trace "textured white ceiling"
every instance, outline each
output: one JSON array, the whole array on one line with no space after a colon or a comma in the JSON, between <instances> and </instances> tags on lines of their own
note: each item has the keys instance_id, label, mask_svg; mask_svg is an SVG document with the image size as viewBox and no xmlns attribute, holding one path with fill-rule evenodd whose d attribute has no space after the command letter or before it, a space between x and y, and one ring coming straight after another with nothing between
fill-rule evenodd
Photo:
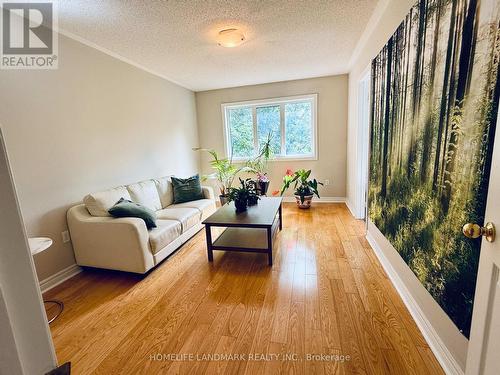
<instances>
[{"instance_id":1,"label":"textured white ceiling","mask_svg":"<svg viewBox=\"0 0 500 375\"><path fill-rule=\"evenodd\" d=\"M255 0L225 1L177 0L59 0L59 25L63 32L78 37L127 59L147 69L195 91L305 78L335 74L346 73L351 55L378 0ZM234 26L243 30L247 40L243 45L235 48L225 48L217 45L215 38L219 30Z\"/></svg>"}]
</instances>

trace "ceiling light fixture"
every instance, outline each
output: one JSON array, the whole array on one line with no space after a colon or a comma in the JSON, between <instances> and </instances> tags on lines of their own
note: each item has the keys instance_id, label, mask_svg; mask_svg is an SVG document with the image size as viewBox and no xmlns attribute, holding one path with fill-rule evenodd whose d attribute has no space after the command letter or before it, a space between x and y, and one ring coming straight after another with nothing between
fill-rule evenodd
<instances>
[{"instance_id":1,"label":"ceiling light fixture","mask_svg":"<svg viewBox=\"0 0 500 375\"><path fill-rule=\"evenodd\" d=\"M241 45L245 41L245 37L241 31L235 28L226 29L222 30L218 33L217 40L218 45L230 48L235 47Z\"/></svg>"}]
</instances>

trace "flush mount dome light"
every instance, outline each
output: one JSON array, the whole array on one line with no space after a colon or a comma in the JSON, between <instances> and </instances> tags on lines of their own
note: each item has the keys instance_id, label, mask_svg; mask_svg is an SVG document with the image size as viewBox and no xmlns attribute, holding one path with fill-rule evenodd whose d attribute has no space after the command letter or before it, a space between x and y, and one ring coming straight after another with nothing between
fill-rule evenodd
<instances>
[{"instance_id":1,"label":"flush mount dome light","mask_svg":"<svg viewBox=\"0 0 500 375\"><path fill-rule=\"evenodd\" d=\"M217 40L218 45L229 48L238 46L245 41L245 37L240 30L233 28L229 28L231 29L226 29L222 30L218 33Z\"/></svg>"}]
</instances>

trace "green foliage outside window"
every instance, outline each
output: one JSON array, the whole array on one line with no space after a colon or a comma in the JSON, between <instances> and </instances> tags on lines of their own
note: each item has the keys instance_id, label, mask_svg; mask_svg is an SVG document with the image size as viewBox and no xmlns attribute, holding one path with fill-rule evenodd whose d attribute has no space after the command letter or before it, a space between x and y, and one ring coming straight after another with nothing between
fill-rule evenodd
<instances>
[{"instance_id":1,"label":"green foliage outside window","mask_svg":"<svg viewBox=\"0 0 500 375\"><path fill-rule=\"evenodd\" d=\"M272 106L260 107L256 108L257 124L257 129L259 145L259 149L261 149L268 139L269 134L272 134L270 147L273 154L278 155L281 153L281 140L280 117L280 105L274 105Z\"/></svg>"},{"instance_id":2,"label":"green foliage outside window","mask_svg":"<svg viewBox=\"0 0 500 375\"><path fill-rule=\"evenodd\" d=\"M254 129L253 106L244 106L227 109L227 116L229 136L229 143L232 150L232 156L236 158L247 158L256 157L268 139L268 135L272 134L271 145L270 143L272 153L277 156L309 156L313 154L313 130L312 115L313 105L309 100L259 106L255 107L255 116L257 143L254 137Z\"/></svg>"},{"instance_id":3,"label":"green foliage outside window","mask_svg":"<svg viewBox=\"0 0 500 375\"><path fill-rule=\"evenodd\" d=\"M251 157L254 152L253 118L252 113L252 109L249 107L239 107L230 109L228 113L229 129L231 143L232 155L233 157L242 158Z\"/></svg>"},{"instance_id":4,"label":"green foliage outside window","mask_svg":"<svg viewBox=\"0 0 500 375\"><path fill-rule=\"evenodd\" d=\"M289 103L285 104L285 137L286 155L306 155L312 153L312 123L311 119L312 113L311 102L297 102L295 103Z\"/></svg>"}]
</instances>

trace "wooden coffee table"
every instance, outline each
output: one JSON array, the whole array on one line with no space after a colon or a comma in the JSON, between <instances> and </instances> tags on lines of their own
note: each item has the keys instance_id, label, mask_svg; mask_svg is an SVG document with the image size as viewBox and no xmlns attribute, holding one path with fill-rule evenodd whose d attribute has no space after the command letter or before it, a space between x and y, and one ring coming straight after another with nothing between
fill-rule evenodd
<instances>
[{"instance_id":1,"label":"wooden coffee table","mask_svg":"<svg viewBox=\"0 0 500 375\"><path fill-rule=\"evenodd\" d=\"M261 197L257 205L251 206L245 211L237 214L233 202L228 203L221 207L212 215L203 221L205 225L208 257L209 262L213 262L213 250L244 252L251 252L264 253L268 254L268 263L272 267L273 258L272 254L273 246L273 238L277 231L282 229L282 197ZM225 227L224 232L212 243L212 227Z\"/></svg>"}]
</instances>

